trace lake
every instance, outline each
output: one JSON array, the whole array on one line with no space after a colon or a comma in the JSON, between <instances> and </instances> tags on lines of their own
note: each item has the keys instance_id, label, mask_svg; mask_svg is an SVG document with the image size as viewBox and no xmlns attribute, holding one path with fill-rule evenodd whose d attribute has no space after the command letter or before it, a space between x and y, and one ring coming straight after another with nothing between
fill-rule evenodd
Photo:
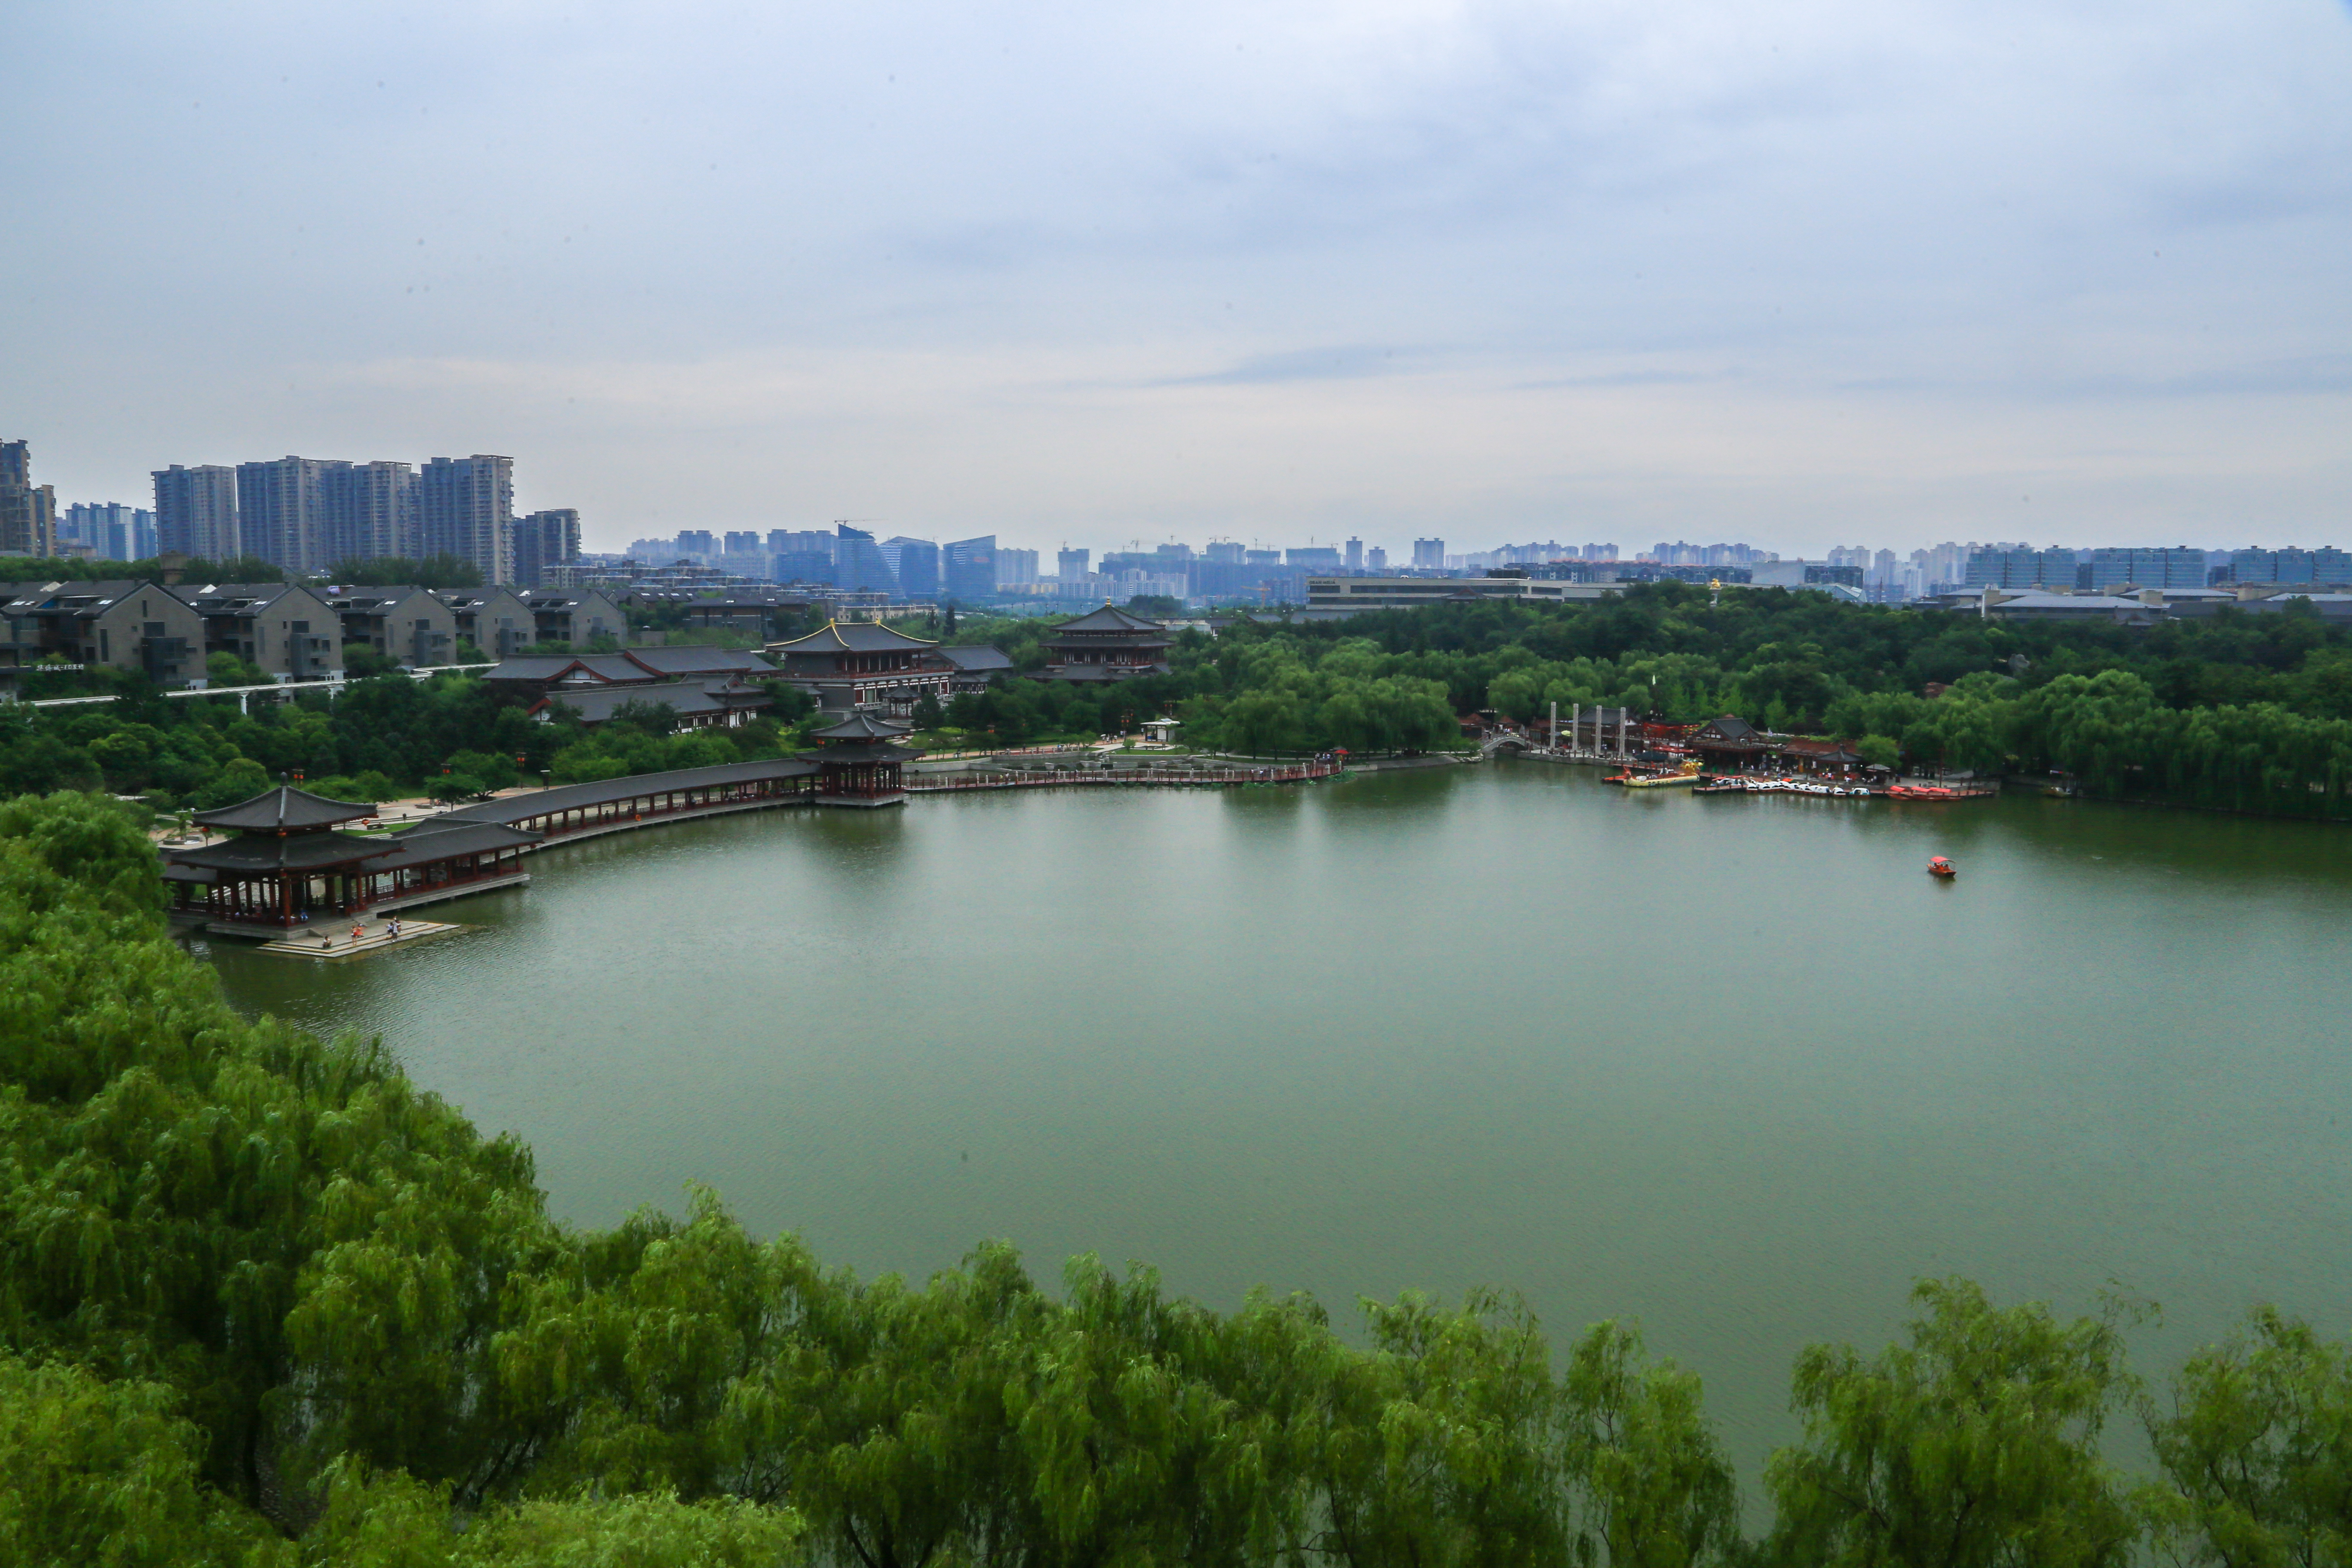
<instances>
[{"instance_id":1,"label":"lake","mask_svg":"<svg viewBox=\"0 0 2352 1568\"><path fill-rule=\"evenodd\" d=\"M591 1226L709 1182L755 1231L799 1230L827 1260L921 1276L985 1237L1010 1237L1047 1281L1071 1252L1153 1262L1173 1289L1229 1308L1253 1285L1312 1290L1346 1321L1355 1297L1499 1282L1522 1290L1559 1342L1601 1316L1638 1316L1654 1348L1695 1368L1743 1474L1790 1436L1788 1368L1806 1342L1887 1340L1915 1277L1952 1272L2080 1311L2109 1283L2162 1303L2165 1321L2133 1333L2137 1365L2156 1373L2267 1299L2340 1336L2352 1330L2351 835L2342 829L2024 797L1948 805L1613 790L1592 770L1519 762L1246 790L1021 791L915 799L904 811L778 811L621 835L533 857L531 886L424 910L470 930L352 963L320 964L213 944L231 998L319 1029L380 1033L422 1085L532 1144L555 1211ZM1930 854L1958 862L1954 886L1924 874Z\"/></svg>"}]
</instances>

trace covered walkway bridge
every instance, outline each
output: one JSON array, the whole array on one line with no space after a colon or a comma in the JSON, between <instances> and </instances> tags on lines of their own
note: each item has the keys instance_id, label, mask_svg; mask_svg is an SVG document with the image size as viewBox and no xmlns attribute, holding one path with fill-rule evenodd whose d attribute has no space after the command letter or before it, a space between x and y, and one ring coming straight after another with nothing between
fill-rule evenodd
<instances>
[{"instance_id":1,"label":"covered walkway bridge","mask_svg":"<svg viewBox=\"0 0 2352 1568\"><path fill-rule=\"evenodd\" d=\"M433 818L434 823L494 824L540 836L533 848L669 820L714 816L813 801L821 771L816 763L799 758L777 758L664 773L633 775L517 795L465 806Z\"/></svg>"}]
</instances>

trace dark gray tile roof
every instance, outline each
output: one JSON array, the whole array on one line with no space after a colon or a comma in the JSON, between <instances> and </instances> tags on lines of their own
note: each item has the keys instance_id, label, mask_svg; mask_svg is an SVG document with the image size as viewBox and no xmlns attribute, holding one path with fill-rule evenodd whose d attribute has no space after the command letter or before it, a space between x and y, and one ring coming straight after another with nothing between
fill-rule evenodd
<instances>
[{"instance_id":1,"label":"dark gray tile roof","mask_svg":"<svg viewBox=\"0 0 2352 1568\"><path fill-rule=\"evenodd\" d=\"M394 847L392 856L371 864L369 870L381 872L403 869L465 856L521 847L540 842L544 836L494 822L457 820L438 816L390 836L386 841Z\"/></svg>"},{"instance_id":2,"label":"dark gray tile roof","mask_svg":"<svg viewBox=\"0 0 2352 1568\"><path fill-rule=\"evenodd\" d=\"M273 832L316 828L373 816L376 805L333 800L290 785L281 785L230 806L194 814L193 820L205 826L248 831Z\"/></svg>"},{"instance_id":3,"label":"dark gray tile roof","mask_svg":"<svg viewBox=\"0 0 2352 1568\"><path fill-rule=\"evenodd\" d=\"M1055 633L1165 632L1160 623L1134 616L1111 605L1107 605L1084 616L1057 625L1054 629Z\"/></svg>"},{"instance_id":4,"label":"dark gray tile roof","mask_svg":"<svg viewBox=\"0 0 2352 1568\"><path fill-rule=\"evenodd\" d=\"M228 871L299 870L370 861L394 853L390 841L333 832L289 835L245 834L212 846L165 852L170 863Z\"/></svg>"},{"instance_id":5,"label":"dark gray tile roof","mask_svg":"<svg viewBox=\"0 0 2352 1568\"><path fill-rule=\"evenodd\" d=\"M602 805L661 792L808 776L817 771L814 763L797 758L779 758L631 776L520 794L469 805L429 820L436 823L516 823L550 813Z\"/></svg>"},{"instance_id":6,"label":"dark gray tile roof","mask_svg":"<svg viewBox=\"0 0 2352 1568\"><path fill-rule=\"evenodd\" d=\"M730 702L709 690L709 683L679 681L624 686L563 686L547 693L547 700L573 710L584 722L602 722L613 717L625 703L666 705L682 719L728 710L730 707L767 703L772 701L761 693L747 693L745 702Z\"/></svg>"},{"instance_id":7,"label":"dark gray tile roof","mask_svg":"<svg viewBox=\"0 0 2352 1568\"><path fill-rule=\"evenodd\" d=\"M857 713L843 722L827 729L810 732L814 739L846 742L897 739L908 733L911 726L876 718L868 714Z\"/></svg>"},{"instance_id":8,"label":"dark gray tile roof","mask_svg":"<svg viewBox=\"0 0 2352 1568\"><path fill-rule=\"evenodd\" d=\"M751 653L712 647L687 646L683 647L647 647L628 649L625 657L649 671L672 676L708 674L770 672L773 667Z\"/></svg>"},{"instance_id":9,"label":"dark gray tile roof","mask_svg":"<svg viewBox=\"0 0 2352 1568\"><path fill-rule=\"evenodd\" d=\"M1011 669L1014 667L1012 658L998 648L988 645L942 647L939 651L961 672L975 673Z\"/></svg>"},{"instance_id":10,"label":"dark gray tile roof","mask_svg":"<svg viewBox=\"0 0 2352 1568\"><path fill-rule=\"evenodd\" d=\"M913 637L876 623L841 623L836 621L802 637L770 646L770 651L778 655L890 652L936 649L937 643Z\"/></svg>"}]
</instances>

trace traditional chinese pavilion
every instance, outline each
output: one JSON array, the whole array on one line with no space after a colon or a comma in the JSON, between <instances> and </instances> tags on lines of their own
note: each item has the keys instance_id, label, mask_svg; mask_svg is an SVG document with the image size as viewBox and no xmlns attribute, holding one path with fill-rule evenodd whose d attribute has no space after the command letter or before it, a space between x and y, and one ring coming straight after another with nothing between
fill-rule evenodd
<instances>
[{"instance_id":1,"label":"traditional chinese pavilion","mask_svg":"<svg viewBox=\"0 0 2352 1568\"><path fill-rule=\"evenodd\" d=\"M909 731L908 726L860 713L834 727L812 732L821 749L799 754L816 764L818 773L813 801L820 805L876 806L902 804L906 797L901 776L902 763L921 755L920 751L893 743Z\"/></svg>"},{"instance_id":2,"label":"traditional chinese pavilion","mask_svg":"<svg viewBox=\"0 0 2352 1568\"><path fill-rule=\"evenodd\" d=\"M950 697L957 668L934 642L914 637L878 624L832 622L816 631L795 639L769 645L766 650L788 680L816 697L822 709L841 711L893 702L908 706L928 694L944 704Z\"/></svg>"},{"instance_id":3,"label":"traditional chinese pavilion","mask_svg":"<svg viewBox=\"0 0 2352 1568\"><path fill-rule=\"evenodd\" d=\"M1169 673L1168 650L1172 641L1161 623L1139 617L1107 603L1097 610L1055 626L1051 636L1040 641L1048 660L1039 676L1044 679L1085 682L1109 682Z\"/></svg>"},{"instance_id":4,"label":"traditional chinese pavilion","mask_svg":"<svg viewBox=\"0 0 2352 1568\"><path fill-rule=\"evenodd\" d=\"M219 843L165 852L165 880L173 891L173 914L222 932L273 935L317 921L337 921L528 880L519 865L520 853L541 836L496 824L428 822L395 834L373 837L337 830L344 824L373 816L374 805L334 800L283 784L230 807L195 814L196 823L234 835Z\"/></svg>"}]
</instances>

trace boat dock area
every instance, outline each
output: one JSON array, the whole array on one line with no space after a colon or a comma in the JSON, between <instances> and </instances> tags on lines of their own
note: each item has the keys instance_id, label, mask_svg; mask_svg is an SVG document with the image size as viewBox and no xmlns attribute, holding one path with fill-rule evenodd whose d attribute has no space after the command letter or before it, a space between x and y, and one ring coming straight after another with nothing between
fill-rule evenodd
<instances>
[{"instance_id":1,"label":"boat dock area","mask_svg":"<svg viewBox=\"0 0 2352 1568\"><path fill-rule=\"evenodd\" d=\"M261 944L255 952L321 960L342 960L462 930L464 926L450 922L387 920L372 922L362 921L355 926L326 921L286 931Z\"/></svg>"}]
</instances>

